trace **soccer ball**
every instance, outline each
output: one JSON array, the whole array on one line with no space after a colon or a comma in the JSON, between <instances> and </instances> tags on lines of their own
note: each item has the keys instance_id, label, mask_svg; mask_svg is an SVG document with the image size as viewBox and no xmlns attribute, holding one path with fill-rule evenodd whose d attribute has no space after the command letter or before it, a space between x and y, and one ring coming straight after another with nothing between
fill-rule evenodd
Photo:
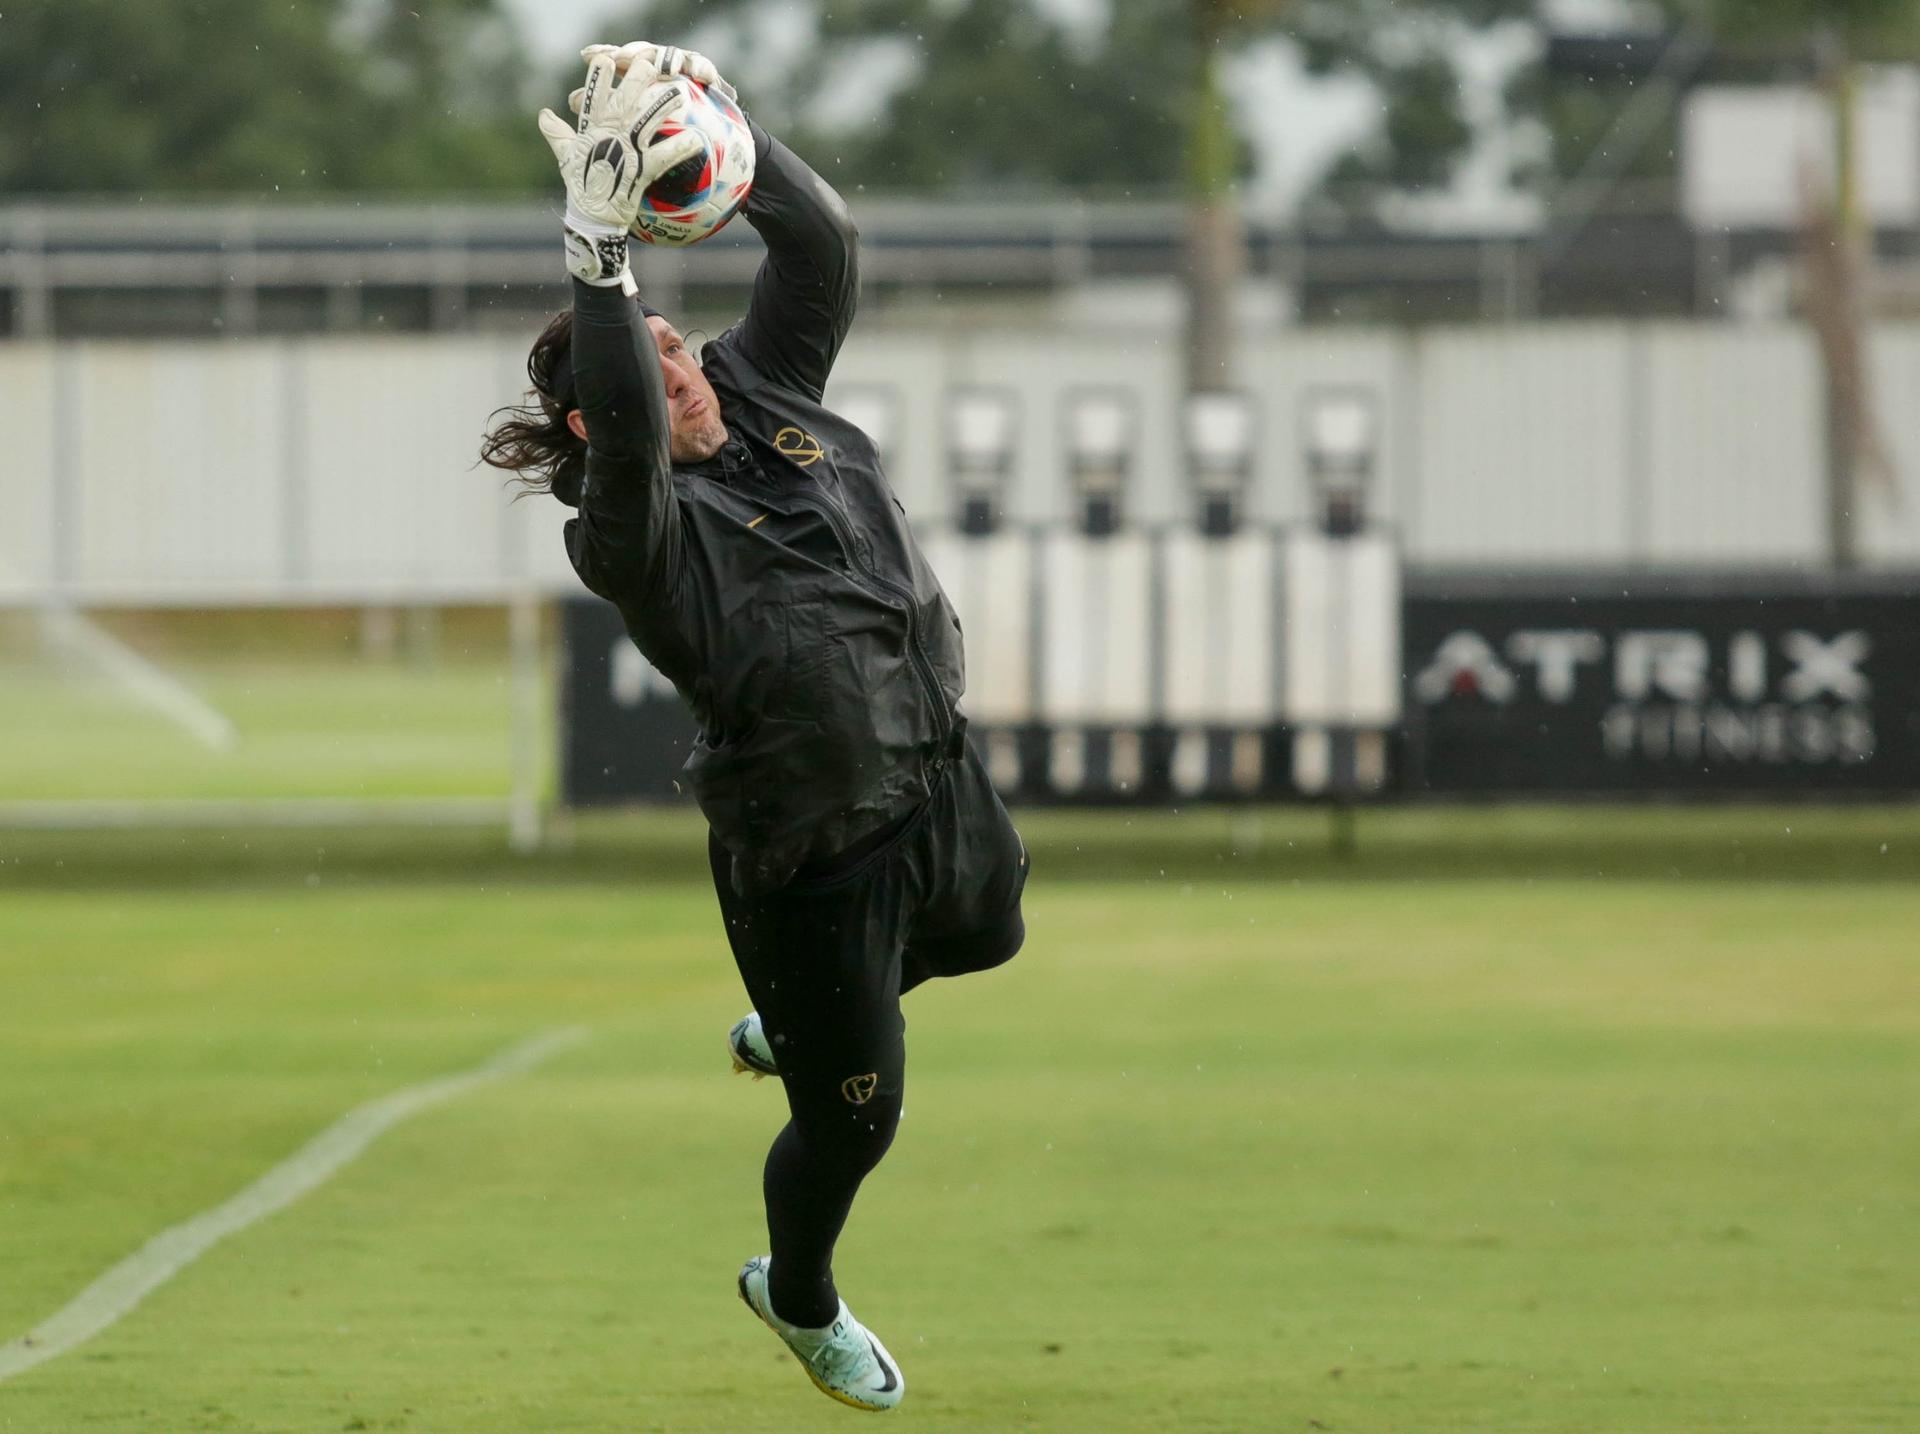
<instances>
[{"instance_id":1,"label":"soccer ball","mask_svg":"<svg viewBox=\"0 0 1920 1434\"><path fill-rule=\"evenodd\" d=\"M690 129L701 137L705 150L667 171L644 193L631 233L640 240L657 245L682 246L697 243L723 228L749 197L755 169L755 146L749 126L736 103L725 95L683 75L662 82L680 89L684 100L654 126L645 143L651 145Z\"/></svg>"}]
</instances>

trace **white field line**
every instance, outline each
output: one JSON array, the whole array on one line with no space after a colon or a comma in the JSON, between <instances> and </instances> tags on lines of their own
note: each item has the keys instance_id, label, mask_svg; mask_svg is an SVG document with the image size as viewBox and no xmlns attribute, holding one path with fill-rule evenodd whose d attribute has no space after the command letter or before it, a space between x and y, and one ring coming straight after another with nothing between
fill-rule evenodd
<instances>
[{"instance_id":1,"label":"white field line","mask_svg":"<svg viewBox=\"0 0 1920 1434\"><path fill-rule=\"evenodd\" d=\"M43 629L49 640L88 659L119 683L135 699L177 725L209 749L229 751L238 744L238 731L232 721L184 683L109 634L105 629L70 607L49 604L42 612Z\"/></svg>"},{"instance_id":2,"label":"white field line","mask_svg":"<svg viewBox=\"0 0 1920 1434\"><path fill-rule=\"evenodd\" d=\"M474 1069L407 1087L357 1107L228 1201L161 1232L131 1256L109 1269L54 1315L23 1336L0 1345L0 1383L68 1351L114 1324L150 1293L221 1240L282 1209L320 1185L360 1155L382 1133L401 1122L478 1087L529 1070L586 1037L582 1028L551 1031L510 1046Z\"/></svg>"}]
</instances>

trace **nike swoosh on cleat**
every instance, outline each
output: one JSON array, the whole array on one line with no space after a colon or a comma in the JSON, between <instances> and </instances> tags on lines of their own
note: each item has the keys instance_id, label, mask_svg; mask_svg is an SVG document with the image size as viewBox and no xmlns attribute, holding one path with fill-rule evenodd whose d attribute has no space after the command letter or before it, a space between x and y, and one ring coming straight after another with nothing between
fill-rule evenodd
<instances>
[{"instance_id":1,"label":"nike swoosh on cleat","mask_svg":"<svg viewBox=\"0 0 1920 1434\"><path fill-rule=\"evenodd\" d=\"M890 1393L898 1386L898 1381L895 1373L887 1362L876 1342L869 1335L869 1345L876 1361L882 1370L886 1381L878 1393Z\"/></svg>"}]
</instances>

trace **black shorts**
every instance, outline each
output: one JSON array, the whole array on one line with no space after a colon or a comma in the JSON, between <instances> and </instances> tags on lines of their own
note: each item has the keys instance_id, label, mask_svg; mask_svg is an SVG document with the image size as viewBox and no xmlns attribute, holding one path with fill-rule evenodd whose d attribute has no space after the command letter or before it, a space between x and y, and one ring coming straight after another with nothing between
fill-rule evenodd
<instances>
[{"instance_id":1,"label":"black shorts","mask_svg":"<svg viewBox=\"0 0 1920 1434\"><path fill-rule=\"evenodd\" d=\"M929 798L870 849L820 875L803 872L782 888L744 898L732 888L730 854L710 835L710 857L715 887L737 966L765 1029L791 1099L811 1097L862 1105L878 1090L897 1095L904 1070L904 1028L899 995L930 977L958 975L998 965L1017 952L1025 931L1020 904L1029 866L1026 849L972 745L943 772Z\"/></svg>"}]
</instances>

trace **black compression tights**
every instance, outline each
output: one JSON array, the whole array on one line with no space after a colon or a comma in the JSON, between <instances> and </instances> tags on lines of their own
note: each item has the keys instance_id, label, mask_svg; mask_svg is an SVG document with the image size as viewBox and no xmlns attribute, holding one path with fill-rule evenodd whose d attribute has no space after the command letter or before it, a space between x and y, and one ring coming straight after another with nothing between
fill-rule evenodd
<instances>
[{"instance_id":1,"label":"black compression tights","mask_svg":"<svg viewBox=\"0 0 1920 1434\"><path fill-rule=\"evenodd\" d=\"M775 1256L769 1273L770 1297L776 1314L794 1324L817 1328L833 1321L840 1301L832 1276L832 1251L861 1182L887 1152L900 1119L901 1097L897 1081L892 1092L879 1092L856 1112L824 1110L803 1122L793 1118L776 1136L765 1161L763 1185L769 1231Z\"/></svg>"},{"instance_id":2,"label":"black compression tights","mask_svg":"<svg viewBox=\"0 0 1920 1434\"><path fill-rule=\"evenodd\" d=\"M861 1182L888 1152L901 1116L905 1048L896 1041L892 1060L880 1060L873 1095L859 1107L848 1104L843 1091L830 1081L796 1079L786 1083L792 1117L773 1142L764 1167L763 1188L774 1257L769 1274L770 1298L779 1317L808 1328L829 1324L837 1314L839 1298L832 1276L832 1252ZM960 940L909 948L903 960L902 994L932 977L966 974L1000 965L1019 951L1025 926L1017 907L999 928Z\"/></svg>"}]
</instances>

